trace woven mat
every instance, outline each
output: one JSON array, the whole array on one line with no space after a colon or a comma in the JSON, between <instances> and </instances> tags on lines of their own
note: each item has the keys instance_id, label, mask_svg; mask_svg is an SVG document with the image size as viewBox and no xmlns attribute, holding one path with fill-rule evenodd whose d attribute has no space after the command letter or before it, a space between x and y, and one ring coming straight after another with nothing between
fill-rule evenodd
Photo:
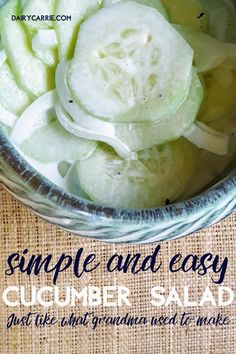
<instances>
[{"instance_id":1,"label":"woven mat","mask_svg":"<svg viewBox=\"0 0 236 354\"><path fill-rule=\"evenodd\" d=\"M236 353L236 325L235 321L236 305L226 307L222 310L223 314L231 317L231 323L225 327L214 327L210 326L202 327L190 326L186 327L176 326L161 326L157 327L145 326L128 327L100 325L94 332L91 328L81 327L74 328L53 326L49 328L21 327L6 330L7 317L14 311L18 317L23 315L30 310L22 307L12 309L3 304L1 298L0 303L0 352L4 354L72 353L87 354L100 354L105 353L114 354L149 354L153 353L162 354L173 353L177 354L190 353L209 354ZM158 273L154 274L148 272L139 275L107 273L102 265L96 272L84 276L78 281L69 271L62 274L58 285L68 285L76 287L83 287L89 284L99 286L120 284L129 287L132 293L130 297L132 307L109 308L99 307L94 310L98 316L107 315L123 315L127 312L134 316L142 316L161 315L170 316L176 311L181 311L175 306L156 308L150 304L150 288L156 285L160 285L168 289L172 286L180 288L184 285L192 286L192 293L195 298L208 285L212 284L209 276L200 277L193 273L187 273L183 277L183 273L170 274L167 270L167 262L169 258L179 252L189 254L203 254L209 252L229 257L229 267L224 284L232 288L235 284L236 270L236 249L235 245L236 229L236 215L232 215L224 221L213 227L187 238L162 244L161 257L165 266ZM74 255L78 248L84 247L87 254L95 252L99 259L106 259L116 252L124 254L135 253L150 254L156 245L136 246L119 246L103 244L95 241L89 241L70 234L39 219L0 188L0 294L7 286L14 285L37 286L52 285L51 278L43 274L37 278L30 277L18 273L11 277L5 277L6 259L11 253L28 248L31 254L41 254L45 256L51 252L57 258L63 253ZM217 313L222 309L205 306L204 308L195 307L191 311L194 315ZM60 308L54 307L48 312L56 316L61 317L69 315L72 311L70 307ZM80 307L76 307L77 315L86 311ZM33 307L33 311L47 312L41 308Z\"/></svg>"}]
</instances>

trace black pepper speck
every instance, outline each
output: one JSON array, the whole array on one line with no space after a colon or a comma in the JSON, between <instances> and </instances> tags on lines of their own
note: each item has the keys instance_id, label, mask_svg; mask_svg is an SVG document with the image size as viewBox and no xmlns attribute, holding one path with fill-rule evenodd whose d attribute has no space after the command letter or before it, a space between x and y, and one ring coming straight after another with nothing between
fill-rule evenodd
<instances>
[{"instance_id":1,"label":"black pepper speck","mask_svg":"<svg viewBox=\"0 0 236 354\"><path fill-rule=\"evenodd\" d=\"M170 203L171 203L169 199L167 198L165 203L166 205L170 205Z\"/></svg>"},{"instance_id":2,"label":"black pepper speck","mask_svg":"<svg viewBox=\"0 0 236 354\"><path fill-rule=\"evenodd\" d=\"M204 12L201 12L198 17L198 19L199 19L205 15Z\"/></svg>"}]
</instances>

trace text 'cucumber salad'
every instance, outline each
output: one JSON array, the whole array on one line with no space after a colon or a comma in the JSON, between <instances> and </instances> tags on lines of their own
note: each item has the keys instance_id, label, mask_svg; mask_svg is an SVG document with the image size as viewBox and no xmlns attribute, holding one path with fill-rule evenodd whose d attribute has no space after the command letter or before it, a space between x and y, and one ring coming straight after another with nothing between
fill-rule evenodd
<instances>
[{"instance_id":1,"label":"text 'cucumber salad'","mask_svg":"<svg viewBox=\"0 0 236 354\"><path fill-rule=\"evenodd\" d=\"M119 208L152 208L166 205L195 194L208 185L235 157L236 109L236 9L233 1L228 0L77 0L9 0L0 10L0 125L12 143L28 162L42 174L67 191L101 205ZM40 17L45 14L66 15L71 21L41 21Z\"/></svg>"}]
</instances>

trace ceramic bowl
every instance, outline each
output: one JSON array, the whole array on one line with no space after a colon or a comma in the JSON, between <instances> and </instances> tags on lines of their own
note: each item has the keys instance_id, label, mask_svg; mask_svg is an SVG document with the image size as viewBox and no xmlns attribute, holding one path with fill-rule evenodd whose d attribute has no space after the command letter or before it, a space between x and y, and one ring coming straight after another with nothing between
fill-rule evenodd
<instances>
[{"instance_id":1,"label":"ceramic bowl","mask_svg":"<svg viewBox=\"0 0 236 354\"><path fill-rule=\"evenodd\" d=\"M169 240L185 236L217 222L236 210L236 171L232 166L222 175L221 179L202 193L190 199L161 208L138 210L127 210L101 207L65 192L34 170L14 148L0 129L0 180L8 191L17 199L29 207L38 215L52 223L56 224L73 233L90 238L94 238L102 241L120 243L148 243L158 241Z\"/></svg>"}]
</instances>

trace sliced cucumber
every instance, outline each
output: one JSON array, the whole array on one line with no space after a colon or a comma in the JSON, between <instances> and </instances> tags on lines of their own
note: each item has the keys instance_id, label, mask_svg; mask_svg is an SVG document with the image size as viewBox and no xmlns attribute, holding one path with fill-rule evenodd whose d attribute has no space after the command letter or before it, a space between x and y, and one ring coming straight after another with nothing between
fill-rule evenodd
<instances>
[{"instance_id":1,"label":"sliced cucumber","mask_svg":"<svg viewBox=\"0 0 236 354\"><path fill-rule=\"evenodd\" d=\"M103 6L105 7L109 7L114 5L123 1L124 0L103 0Z\"/></svg>"},{"instance_id":2,"label":"sliced cucumber","mask_svg":"<svg viewBox=\"0 0 236 354\"><path fill-rule=\"evenodd\" d=\"M53 68L54 71L58 62L58 55L57 50L55 50L51 49L53 50L39 51L35 52L35 56L39 59L44 63L49 66Z\"/></svg>"},{"instance_id":3,"label":"sliced cucumber","mask_svg":"<svg viewBox=\"0 0 236 354\"><path fill-rule=\"evenodd\" d=\"M198 147L218 155L227 155L228 151L229 143L229 138L228 136L217 131L211 128L205 124L201 122L197 121L196 124L191 127L189 131L185 132L184 136L195 145Z\"/></svg>"},{"instance_id":4,"label":"sliced cucumber","mask_svg":"<svg viewBox=\"0 0 236 354\"><path fill-rule=\"evenodd\" d=\"M199 0L161 0L168 13L172 23L177 23L183 25L190 26L198 31L206 33L208 32L208 19L207 15L204 11L204 7Z\"/></svg>"},{"instance_id":5,"label":"sliced cucumber","mask_svg":"<svg viewBox=\"0 0 236 354\"><path fill-rule=\"evenodd\" d=\"M167 12L165 8L162 4L162 1L160 0L132 0L137 3L138 3L155 8L158 11L168 20L169 20L169 17ZM105 7L109 7L118 3L126 0L104 0L103 2L103 6Z\"/></svg>"},{"instance_id":6,"label":"sliced cucumber","mask_svg":"<svg viewBox=\"0 0 236 354\"><path fill-rule=\"evenodd\" d=\"M11 134L11 130L8 126L4 125L0 120L0 128L7 138L8 136L9 138L10 132Z\"/></svg>"},{"instance_id":7,"label":"sliced cucumber","mask_svg":"<svg viewBox=\"0 0 236 354\"><path fill-rule=\"evenodd\" d=\"M59 55L60 59L68 59L72 58L80 26L83 20L93 12L99 9L101 5L102 0L78 0L80 1L72 0L58 0L58 2L56 10L56 14L62 15L66 15L71 16L71 21L64 21L56 22L55 26L57 33L59 44Z\"/></svg>"},{"instance_id":8,"label":"sliced cucumber","mask_svg":"<svg viewBox=\"0 0 236 354\"><path fill-rule=\"evenodd\" d=\"M8 111L18 116L31 104L31 100L27 94L23 90L19 88L14 78L14 76L9 65L6 61L0 68L0 102L3 107Z\"/></svg>"},{"instance_id":9,"label":"sliced cucumber","mask_svg":"<svg viewBox=\"0 0 236 354\"><path fill-rule=\"evenodd\" d=\"M58 121L55 113L53 118L49 120L48 124L36 130L32 134L29 139L23 142L20 148L32 158L39 161L48 163L49 162L58 162L62 160L70 160L74 161L88 158L95 148L96 144L91 141L81 139L73 135L66 131Z\"/></svg>"},{"instance_id":10,"label":"sliced cucumber","mask_svg":"<svg viewBox=\"0 0 236 354\"><path fill-rule=\"evenodd\" d=\"M23 2L22 5L22 9L23 15L28 16L34 16L35 19L39 16L41 19L41 16L47 16L54 15L55 13L55 9L56 1L58 0L28 0ZM31 33L33 33L38 30L43 29L53 28L53 22L49 19L39 20L34 20L30 19L32 20L27 20L25 23Z\"/></svg>"},{"instance_id":11,"label":"sliced cucumber","mask_svg":"<svg viewBox=\"0 0 236 354\"><path fill-rule=\"evenodd\" d=\"M56 162L64 160L77 160L87 158L93 151L96 147L96 142L80 139L69 133L63 128L57 120L54 109L56 97L55 91L51 91L38 99L24 112L17 122L10 137L11 141L30 157L42 162Z\"/></svg>"},{"instance_id":12,"label":"sliced cucumber","mask_svg":"<svg viewBox=\"0 0 236 354\"><path fill-rule=\"evenodd\" d=\"M32 40L32 47L34 51L47 51L47 50L55 48L57 45L57 39L56 32L52 29L50 30L39 30L35 35Z\"/></svg>"},{"instance_id":13,"label":"sliced cucumber","mask_svg":"<svg viewBox=\"0 0 236 354\"><path fill-rule=\"evenodd\" d=\"M31 44L27 36L21 23L11 20L11 15L17 15L19 10L17 0L12 0L2 8L0 13L1 29L1 34L4 46L7 53L7 56L17 81L20 86L33 96L39 96L54 87L54 81L53 70L35 57L31 48Z\"/></svg>"},{"instance_id":14,"label":"sliced cucumber","mask_svg":"<svg viewBox=\"0 0 236 354\"><path fill-rule=\"evenodd\" d=\"M128 124L107 122L88 114L80 108L72 98L66 80L67 74L68 62L59 64L56 75L56 81L57 91L61 102L64 108L70 115L66 114L59 106L57 109L58 117L62 125L72 133L81 137L103 141L111 145L117 152L121 156L126 157L133 153L164 142L175 139L181 136L185 130L189 128L193 123L198 113L204 95L203 88L195 72L193 78L188 97L176 113L156 123L138 123Z\"/></svg>"},{"instance_id":15,"label":"sliced cucumber","mask_svg":"<svg viewBox=\"0 0 236 354\"><path fill-rule=\"evenodd\" d=\"M81 106L91 114L110 121L130 123L135 122L156 121L176 111L186 98L191 80L193 52L191 48L187 43L167 21L155 9L129 1L125 1L101 10L94 15L89 17L81 26L74 58L71 64L68 77L68 83L73 95Z\"/></svg>"},{"instance_id":16,"label":"sliced cucumber","mask_svg":"<svg viewBox=\"0 0 236 354\"><path fill-rule=\"evenodd\" d=\"M77 165L78 164L74 163L68 172L65 178L66 187L69 192L81 198L88 200L90 200L89 196L85 193L81 187L79 182L77 169Z\"/></svg>"},{"instance_id":17,"label":"sliced cucumber","mask_svg":"<svg viewBox=\"0 0 236 354\"><path fill-rule=\"evenodd\" d=\"M57 38L55 30L51 29L46 29L48 30L40 30L36 33L32 39L32 47L37 57L46 64L52 67L55 67L57 63L58 59L58 55L56 45L57 47Z\"/></svg>"},{"instance_id":18,"label":"sliced cucumber","mask_svg":"<svg viewBox=\"0 0 236 354\"><path fill-rule=\"evenodd\" d=\"M183 139L174 142L159 146L140 152L137 160L125 160L119 157L108 145L99 146L89 159L78 162L78 175L81 186L94 202L107 206L135 209L138 208L152 208L164 205L177 199L184 191L195 170L198 155L194 147Z\"/></svg>"}]
</instances>

